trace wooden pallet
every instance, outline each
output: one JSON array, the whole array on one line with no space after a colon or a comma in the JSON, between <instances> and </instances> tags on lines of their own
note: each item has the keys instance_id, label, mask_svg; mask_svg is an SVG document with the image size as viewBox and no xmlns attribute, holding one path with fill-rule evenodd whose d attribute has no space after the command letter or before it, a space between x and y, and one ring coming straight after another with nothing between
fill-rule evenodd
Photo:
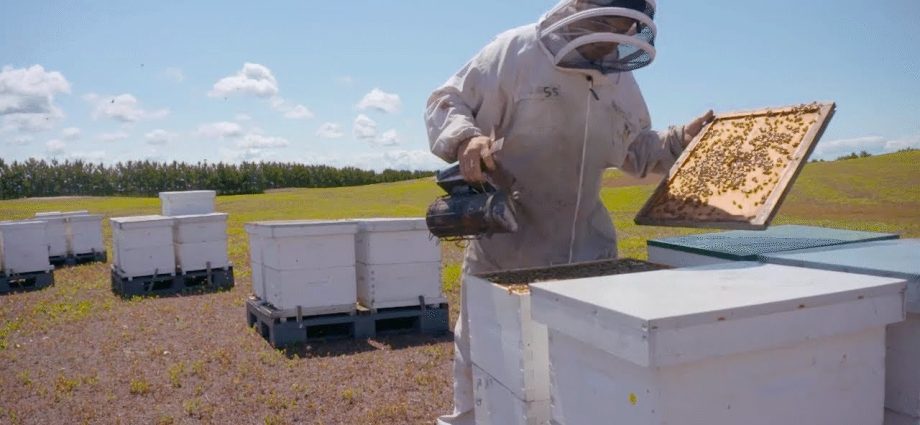
<instances>
[{"instance_id":1,"label":"wooden pallet","mask_svg":"<svg viewBox=\"0 0 920 425\"><path fill-rule=\"evenodd\" d=\"M190 272L150 275L152 276L129 277L122 275L113 265L111 272L112 291L124 298L128 298L136 296L169 296L183 294L215 292L233 288L235 280L232 266L222 269L213 269Z\"/></svg>"},{"instance_id":2,"label":"wooden pallet","mask_svg":"<svg viewBox=\"0 0 920 425\"><path fill-rule=\"evenodd\" d=\"M49 262L56 267L62 267L73 266L96 262L106 263L108 259L106 250L101 252L93 252L80 254L76 254L64 256L57 256L49 257Z\"/></svg>"},{"instance_id":3,"label":"wooden pallet","mask_svg":"<svg viewBox=\"0 0 920 425\"><path fill-rule=\"evenodd\" d=\"M54 276L53 271L47 271L45 272L38 272L8 275L0 274L0 294L4 294L16 292L37 291L54 285Z\"/></svg>"},{"instance_id":4,"label":"wooden pallet","mask_svg":"<svg viewBox=\"0 0 920 425\"><path fill-rule=\"evenodd\" d=\"M418 306L381 309L372 310L356 304L350 311L337 313L312 315L304 313L291 315L291 311L281 311L254 297L246 301L247 322L250 327L255 326L262 337L266 339L272 347L279 348L306 343L310 341L347 338L362 339L371 338L381 334L400 333L444 334L449 331L449 308L447 303L427 305L422 297Z\"/></svg>"},{"instance_id":5,"label":"wooden pallet","mask_svg":"<svg viewBox=\"0 0 920 425\"><path fill-rule=\"evenodd\" d=\"M835 103L827 103L721 114L701 131L679 157L667 176L635 217L635 223L641 225L748 230L763 230L768 227L824 132L835 112ZM754 150L752 142L772 127L778 129L772 134L784 134L790 137L787 143L772 143L768 161L774 165L769 170L730 158L732 152L746 153ZM725 185L725 175L711 175L711 170L745 171L744 183ZM693 182L702 182L705 189L698 188Z\"/></svg>"}]
</instances>

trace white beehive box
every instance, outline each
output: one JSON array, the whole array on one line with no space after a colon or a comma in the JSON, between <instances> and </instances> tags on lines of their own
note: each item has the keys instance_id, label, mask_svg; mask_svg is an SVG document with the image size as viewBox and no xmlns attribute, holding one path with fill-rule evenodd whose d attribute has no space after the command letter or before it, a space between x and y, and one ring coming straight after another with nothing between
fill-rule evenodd
<instances>
[{"instance_id":1,"label":"white beehive box","mask_svg":"<svg viewBox=\"0 0 920 425\"><path fill-rule=\"evenodd\" d=\"M782 424L857 425L883 422L886 325L904 320L904 280L745 262L711 266L532 285L533 319L551 326L549 347L552 376L553 420L570 425L606 423L651 424L679 423L716 425L729 424L763 425Z\"/></svg>"},{"instance_id":2,"label":"white beehive box","mask_svg":"<svg viewBox=\"0 0 920 425\"><path fill-rule=\"evenodd\" d=\"M387 308L419 305L419 296L424 297L426 304L439 304L447 301L441 290L441 267L440 250L437 239L431 238L424 218L379 218L358 220L358 232L355 237L355 247L358 287L358 299L361 304L370 308Z\"/></svg>"},{"instance_id":3,"label":"white beehive box","mask_svg":"<svg viewBox=\"0 0 920 425\"><path fill-rule=\"evenodd\" d=\"M205 214L209 214L215 212L215 207L216 191L206 190L200 191L160 192L159 195L161 202L163 216L175 216Z\"/></svg>"},{"instance_id":4,"label":"white beehive box","mask_svg":"<svg viewBox=\"0 0 920 425\"><path fill-rule=\"evenodd\" d=\"M253 276L254 293L280 310L291 310L300 307L303 313L319 314L354 310L357 298L355 262L355 236L358 224L348 221L325 221L305 220L249 223L245 226L250 238L250 251Z\"/></svg>"},{"instance_id":5,"label":"white beehive box","mask_svg":"<svg viewBox=\"0 0 920 425\"><path fill-rule=\"evenodd\" d=\"M892 411L891 417L896 419L900 415L913 420L912 424L920 424L920 239L881 241L805 250L760 256L762 261L777 264L898 278L907 280L907 321L889 326L887 336L886 377L886 407Z\"/></svg>"},{"instance_id":6,"label":"white beehive box","mask_svg":"<svg viewBox=\"0 0 920 425\"><path fill-rule=\"evenodd\" d=\"M550 423L550 400L543 400L526 402L519 399L507 388L494 378L477 366L473 365L474 401L475 405L474 412L476 425L546 425Z\"/></svg>"},{"instance_id":7,"label":"white beehive box","mask_svg":"<svg viewBox=\"0 0 920 425\"><path fill-rule=\"evenodd\" d=\"M175 254L173 244L173 227L175 219L171 217L153 215L147 216L112 218L111 222L113 238L113 251L115 251L115 266L124 277L135 277L168 274L175 274L176 268Z\"/></svg>"},{"instance_id":8,"label":"white beehive box","mask_svg":"<svg viewBox=\"0 0 920 425\"><path fill-rule=\"evenodd\" d=\"M66 216L57 215L40 217L36 213L36 217L47 224L45 229L46 241L49 247L49 257L67 257L71 252L68 225Z\"/></svg>"},{"instance_id":9,"label":"white beehive box","mask_svg":"<svg viewBox=\"0 0 920 425\"><path fill-rule=\"evenodd\" d=\"M199 271L210 269L223 269L229 267L227 227L228 214L223 213L213 213L209 214L176 216L173 231L173 240L175 247L177 267L184 272Z\"/></svg>"},{"instance_id":10,"label":"white beehive box","mask_svg":"<svg viewBox=\"0 0 920 425\"><path fill-rule=\"evenodd\" d=\"M82 214L80 215L71 215L66 218L67 222L70 241L70 250L72 254L78 254L101 253L105 251L105 248L102 231L102 224L103 216L95 214Z\"/></svg>"},{"instance_id":11,"label":"white beehive box","mask_svg":"<svg viewBox=\"0 0 920 425\"><path fill-rule=\"evenodd\" d=\"M547 343L547 326L531 320L531 299L529 291L512 291L506 286L495 284L478 277L466 275L463 282L466 287L471 356L471 361L511 391L516 398L525 401L550 400L549 361Z\"/></svg>"},{"instance_id":12,"label":"white beehive box","mask_svg":"<svg viewBox=\"0 0 920 425\"><path fill-rule=\"evenodd\" d=\"M46 221L6 221L0 223L0 267L5 275L45 272L53 269L49 261L49 247L45 233Z\"/></svg>"}]
</instances>

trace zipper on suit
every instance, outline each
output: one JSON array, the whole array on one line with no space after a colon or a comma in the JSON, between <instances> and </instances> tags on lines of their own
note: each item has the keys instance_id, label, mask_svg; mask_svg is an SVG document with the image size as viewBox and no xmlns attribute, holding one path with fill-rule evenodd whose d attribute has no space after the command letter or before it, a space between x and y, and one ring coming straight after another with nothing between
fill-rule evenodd
<instances>
[{"instance_id":1,"label":"zipper on suit","mask_svg":"<svg viewBox=\"0 0 920 425\"><path fill-rule=\"evenodd\" d=\"M586 103L585 124L580 165L579 166L579 175L576 198L575 210L574 210L571 229L570 244L568 263L573 263L574 257L574 247L576 239L576 226L581 206L585 167L587 146L591 113L592 98L596 101L600 100L598 95L594 89L594 81L592 75L586 75L586 79L588 84L588 92L586 96Z\"/></svg>"}]
</instances>

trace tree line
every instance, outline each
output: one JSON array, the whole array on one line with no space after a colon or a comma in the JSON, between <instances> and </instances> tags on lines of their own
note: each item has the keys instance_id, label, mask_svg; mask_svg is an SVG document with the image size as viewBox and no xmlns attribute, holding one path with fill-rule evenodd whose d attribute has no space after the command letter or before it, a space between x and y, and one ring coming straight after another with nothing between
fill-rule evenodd
<instances>
[{"instance_id":1,"label":"tree line","mask_svg":"<svg viewBox=\"0 0 920 425\"><path fill-rule=\"evenodd\" d=\"M233 164L201 162L193 164L176 162L164 163L145 161L130 161L107 165L79 160L51 161L33 159L9 162L0 159L0 199L13 199L31 197L70 196L156 196L160 191L215 190L222 195L263 193L267 189L290 188L320 188L354 186L407 180L433 176L433 171L408 171L387 169L380 173L351 167L338 168L329 166L271 162Z\"/></svg>"}]
</instances>

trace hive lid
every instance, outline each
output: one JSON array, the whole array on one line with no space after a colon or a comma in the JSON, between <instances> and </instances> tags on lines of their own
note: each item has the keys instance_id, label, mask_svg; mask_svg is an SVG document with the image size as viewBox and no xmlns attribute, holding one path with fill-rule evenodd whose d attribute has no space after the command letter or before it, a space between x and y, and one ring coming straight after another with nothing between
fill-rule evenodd
<instances>
[{"instance_id":1,"label":"hive lid","mask_svg":"<svg viewBox=\"0 0 920 425\"><path fill-rule=\"evenodd\" d=\"M90 213L86 210L78 210L80 211L62 212L57 211L53 212L39 212L35 214L35 218L41 218L64 217L77 216L82 215L86 215Z\"/></svg>"},{"instance_id":2,"label":"hive lid","mask_svg":"<svg viewBox=\"0 0 920 425\"><path fill-rule=\"evenodd\" d=\"M221 221L226 222L228 218L229 214L225 213L210 213L206 214L199 214L189 215L171 216L176 219L178 223L185 223L208 222Z\"/></svg>"},{"instance_id":3,"label":"hive lid","mask_svg":"<svg viewBox=\"0 0 920 425\"><path fill-rule=\"evenodd\" d=\"M270 238L306 236L317 236L347 234L353 234L357 233L358 227L358 223L351 220L291 220L287 221L269 221L246 223L245 228L248 233Z\"/></svg>"},{"instance_id":4,"label":"hive lid","mask_svg":"<svg viewBox=\"0 0 920 425\"><path fill-rule=\"evenodd\" d=\"M811 249L785 253L767 254L760 257L762 262L794 266L898 278L908 280L908 311L920 314L920 239L881 241Z\"/></svg>"},{"instance_id":5,"label":"hive lid","mask_svg":"<svg viewBox=\"0 0 920 425\"><path fill-rule=\"evenodd\" d=\"M154 227L172 226L176 220L172 217L157 215L150 215L148 216L118 217L109 219L112 225L122 229L132 229Z\"/></svg>"},{"instance_id":6,"label":"hive lid","mask_svg":"<svg viewBox=\"0 0 920 425\"><path fill-rule=\"evenodd\" d=\"M367 232L388 232L428 230L425 218L369 218L367 219L359 219L355 220L359 225L359 230Z\"/></svg>"},{"instance_id":7,"label":"hive lid","mask_svg":"<svg viewBox=\"0 0 920 425\"><path fill-rule=\"evenodd\" d=\"M47 226L47 222L43 220L10 220L8 221L0 221L0 230L14 230L36 228L44 228Z\"/></svg>"},{"instance_id":8,"label":"hive lid","mask_svg":"<svg viewBox=\"0 0 920 425\"><path fill-rule=\"evenodd\" d=\"M533 319L610 353L644 366L676 364L714 356L773 348L812 339L847 333L901 321L904 317L904 280L749 262L737 262L699 267L537 284L531 285Z\"/></svg>"},{"instance_id":9,"label":"hive lid","mask_svg":"<svg viewBox=\"0 0 920 425\"><path fill-rule=\"evenodd\" d=\"M745 260L756 260L758 255L772 253L819 247L862 242L899 239L897 234L878 233L795 225L774 226L764 231L736 231L684 236L653 240L649 240L647 245L736 261Z\"/></svg>"},{"instance_id":10,"label":"hive lid","mask_svg":"<svg viewBox=\"0 0 920 425\"><path fill-rule=\"evenodd\" d=\"M195 191L183 191L161 192L158 194L161 199L165 198L182 197L216 197L216 191L210 190L197 190Z\"/></svg>"},{"instance_id":11,"label":"hive lid","mask_svg":"<svg viewBox=\"0 0 920 425\"><path fill-rule=\"evenodd\" d=\"M71 222L81 222L100 221L105 217L100 214L84 214L80 215L69 216L65 218Z\"/></svg>"}]
</instances>

